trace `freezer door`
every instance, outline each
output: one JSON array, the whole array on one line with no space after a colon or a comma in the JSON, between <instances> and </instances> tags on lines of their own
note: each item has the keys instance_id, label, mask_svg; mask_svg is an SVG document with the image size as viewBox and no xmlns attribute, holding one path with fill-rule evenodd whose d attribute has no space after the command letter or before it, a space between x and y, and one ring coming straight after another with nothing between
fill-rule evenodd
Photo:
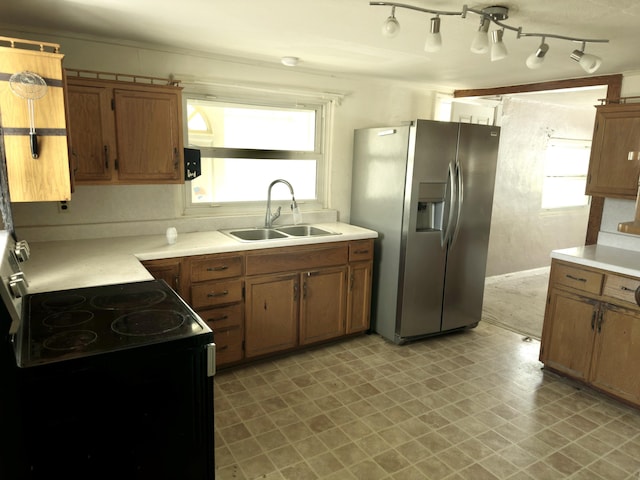
<instances>
[{"instance_id":1,"label":"freezer door","mask_svg":"<svg viewBox=\"0 0 640 480\"><path fill-rule=\"evenodd\" d=\"M441 321L446 253L446 243L443 238L451 209L450 198L455 195L455 186L450 175L450 166L455 163L458 129L457 123L418 120L410 143L403 217L403 236L401 262L400 300L396 330L398 344L405 339L437 333L441 330ZM422 221L426 208L429 221Z\"/></svg>"},{"instance_id":2,"label":"freezer door","mask_svg":"<svg viewBox=\"0 0 640 480\"><path fill-rule=\"evenodd\" d=\"M446 268L442 326L443 331L476 325L481 318L491 217L499 138L499 127L462 123L460 127L457 162L460 188L459 192L460 202L457 223L454 229L453 240L449 248Z\"/></svg>"}]
</instances>

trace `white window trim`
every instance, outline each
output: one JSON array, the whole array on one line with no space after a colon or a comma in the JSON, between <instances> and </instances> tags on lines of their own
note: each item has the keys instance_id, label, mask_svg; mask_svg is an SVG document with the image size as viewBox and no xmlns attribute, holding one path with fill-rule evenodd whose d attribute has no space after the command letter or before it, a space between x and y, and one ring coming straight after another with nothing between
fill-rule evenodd
<instances>
[{"instance_id":1,"label":"white window trim","mask_svg":"<svg viewBox=\"0 0 640 480\"><path fill-rule=\"evenodd\" d=\"M332 159L333 131L335 107L341 104L345 94L304 90L284 89L272 86L240 85L233 85L203 81L198 82L194 81L186 84L182 97L183 107L183 129L185 141L188 139L187 102L189 98L201 98L224 102L226 101L267 106L312 105L319 108L319 123L318 128L322 133L320 142L316 148L320 151L315 153L321 155L322 160L318 169L316 181L317 201L298 200L299 208L303 213L327 209L330 204L330 175ZM237 202L226 204L207 204L195 205L191 203L191 192L189 180L184 182L183 189L183 216L227 216L263 213L266 203L267 191L263 202ZM219 151L225 149L210 149ZM197 147L204 151L204 147Z\"/></svg>"}]
</instances>

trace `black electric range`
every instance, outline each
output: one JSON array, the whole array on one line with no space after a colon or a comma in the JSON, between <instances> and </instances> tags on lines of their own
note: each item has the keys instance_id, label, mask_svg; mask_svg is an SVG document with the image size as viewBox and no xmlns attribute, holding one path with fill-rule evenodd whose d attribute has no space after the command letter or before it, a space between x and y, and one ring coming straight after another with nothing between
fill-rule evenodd
<instances>
[{"instance_id":1,"label":"black electric range","mask_svg":"<svg viewBox=\"0 0 640 480\"><path fill-rule=\"evenodd\" d=\"M186 344L208 344L212 342L212 331L179 296L162 280L100 286L33 294L26 296L23 301L22 327L19 331L16 352L18 366L25 368L48 363L65 361L101 354L112 354L119 351L159 344L163 344L165 348L181 348Z\"/></svg>"},{"instance_id":2,"label":"black electric range","mask_svg":"<svg viewBox=\"0 0 640 480\"><path fill-rule=\"evenodd\" d=\"M15 479L35 480L51 478L153 480L164 478L187 480L210 480L215 479L213 379L215 371L215 348L212 331L192 309L162 280L149 281L29 294L22 298L21 324L14 337L17 423L14 436L15 465L9 467Z\"/></svg>"}]
</instances>

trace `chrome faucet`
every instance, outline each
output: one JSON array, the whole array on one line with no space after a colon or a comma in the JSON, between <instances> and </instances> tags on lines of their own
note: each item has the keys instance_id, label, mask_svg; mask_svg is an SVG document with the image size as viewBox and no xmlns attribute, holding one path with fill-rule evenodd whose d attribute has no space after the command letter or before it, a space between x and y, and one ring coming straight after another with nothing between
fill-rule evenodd
<instances>
[{"instance_id":1,"label":"chrome faucet","mask_svg":"<svg viewBox=\"0 0 640 480\"><path fill-rule=\"evenodd\" d=\"M287 181L283 179L276 179L269 185L268 190L268 194L266 211L265 220L265 228L271 228L274 221L280 216L281 212L281 207L278 207L277 211L273 215L271 212L271 191L273 186L278 183L282 183L288 186L289 189L292 196L292 200L291 209L297 211L298 207L294 195L294 191L292 185Z\"/></svg>"}]
</instances>

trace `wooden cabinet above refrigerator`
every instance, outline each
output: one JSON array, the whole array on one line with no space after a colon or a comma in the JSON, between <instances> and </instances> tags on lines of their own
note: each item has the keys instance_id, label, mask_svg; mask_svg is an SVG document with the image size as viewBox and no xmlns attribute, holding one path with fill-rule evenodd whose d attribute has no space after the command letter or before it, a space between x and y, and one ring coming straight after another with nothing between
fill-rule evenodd
<instances>
[{"instance_id":1,"label":"wooden cabinet above refrigerator","mask_svg":"<svg viewBox=\"0 0 640 480\"><path fill-rule=\"evenodd\" d=\"M140 184L183 183L184 177L181 87L168 84L154 84L157 78L67 70L67 80L70 151L75 184ZM132 81L119 80L124 76Z\"/></svg>"},{"instance_id":2,"label":"wooden cabinet above refrigerator","mask_svg":"<svg viewBox=\"0 0 640 480\"><path fill-rule=\"evenodd\" d=\"M5 37L0 37L0 120L10 200L14 202L29 202L70 200L71 193L62 67L63 55L59 53L59 45Z\"/></svg>"}]
</instances>

